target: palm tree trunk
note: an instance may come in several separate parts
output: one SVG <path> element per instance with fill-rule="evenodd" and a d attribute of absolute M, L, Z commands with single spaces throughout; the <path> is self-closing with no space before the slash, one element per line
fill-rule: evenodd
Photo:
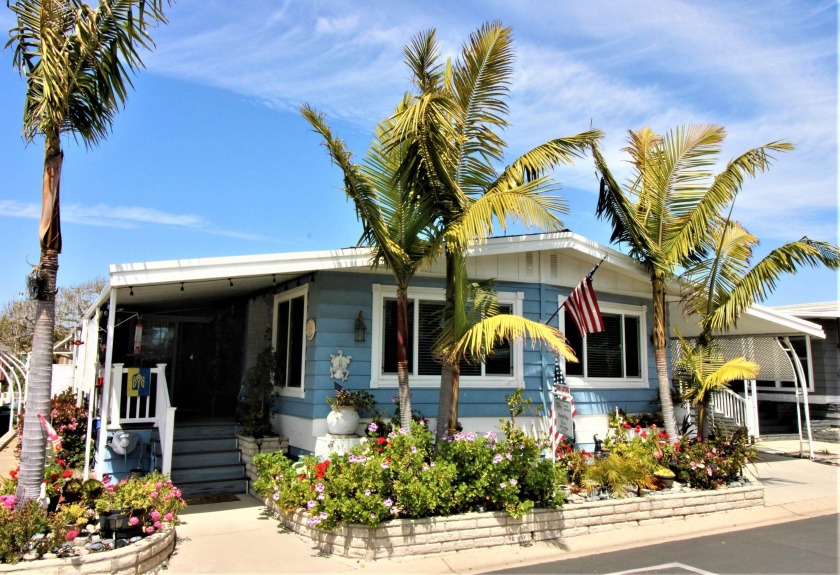
<path fill-rule="evenodd" d="M 436 437 L 439 439 L 450 432 L 450 421 L 452 414 L 453 399 L 457 392 L 454 387 L 455 383 L 455 377 L 453 366 L 448 364 L 442 364 L 437 423 L 436 428 L 437 432 Z M 454 254 L 446 250 L 445 255 L 446 276 L 445 288 L 444 315 L 443 319 L 444 325 L 451 325 L 455 320 L 455 274 L 456 258 Z M 457 419 L 457 404 L 455 414 Z"/>
<path fill-rule="evenodd" d="M 46 432 L 41 425 L 38 417 L 39 413 L 49 420 L 50 414 L 50 401 L 53 354 L 53 336 L 55 321 L 55 303 L 54 299 L 58 262 L 57 254 L 53 249 L 42 253 L 40 269 L 42 279 L 36 314 L 25 410 L 19 479 L 16 495 L 21 503 L 38 497 L 44 474 L 46 446 Z"/>
<path fill-rule="evenodd" d="M 440 392 L 439 395 L 439 406 L 436 427 L 436 438 L 439 439 L 448 434 L 449 426 L 449 418 L 451 409 L 452 391 L 452 369 L 449 364 L 442 365 Z"/>
<path fill-rule="evenodd" d="M 451 396 L 452 396 L 450 410 L 448 425 L 448 431 L 449 435 L 454 435 L 457 430 L 458 423 L 459 393 L 460 367 L 458 363 L 451 366 L 452 375 Z"/>
<path fill-rule="evenodd" d="M 407 290 L 405 286 L 398 286 L 397 293 L 397 367 L 399 391 L 400 427 L 406 430 L 410 429 L 412 411 L 409 384 L 407 345 L 408 339 L 408 324 L 407 320 L 408 308 Z"/>
<path fill-rule="evenodd" d="M 665 280 L 654 273 L 652 277 L 653 323 L 652 333 L 655 356 L 660 401 L 665 428 L 669 442 L 676 443 L 678 439 L 670 382 L 667 366 L 667 360 L 665 326 Z"/>
<path fill-rule="evenodd" d="M 37 295 L 37 303 L 25 409 L 19 480 L 16 493 L 19 505 L 38 497 L 44 473 L 46 448 L 46 432 L 42 427 L 37 416 L 41 414 L 46 418 L 50 418 L 50 404 L 55 318 L 55 298 L 57 281 L 58 255 L 61 250 L 61 238 L 59 210 L 59 194 L 63 156 L 60 146 L 60 140 L 57 133 L 46 137 L 44 172 L 42 188 L 42 211 L 39 232 L 41 247 L 41 257 L 38 270 L 39 277 Z"/>

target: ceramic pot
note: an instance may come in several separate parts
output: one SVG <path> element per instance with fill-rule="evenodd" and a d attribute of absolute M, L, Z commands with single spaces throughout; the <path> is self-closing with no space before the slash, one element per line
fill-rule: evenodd
<path fill-rule="evenodd" d="M 356 435 L 357 430 L 360 418 L 355 408 L 351 406 L 340 406 L 334 407 L 327 417 L 327 428 L 329 433 L 333 435 Z"/>

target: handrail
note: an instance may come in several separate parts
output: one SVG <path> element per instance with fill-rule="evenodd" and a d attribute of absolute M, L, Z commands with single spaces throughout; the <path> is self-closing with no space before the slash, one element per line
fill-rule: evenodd
<path fill-rule="evenodd" d="M 166 364 L 160 364 L 150 369 L 151 374 L 156 375 L 154 382 L 155 402 L 152 410 L 151 395 L 147 401 L 140 401 L 141 398 L 129 398 L 125 405 L 122 405 L 123 376 L 128 373 L 129 368 L 124 368 L 122 364 L 113 364 L 110 409 L 110 423 L 112 427 L 120 427 L 124 423 L 152 423 L 159 431 L 163 459 L 161 472 L 166 473 L 171 472 L 172 447 L 174 440 L 174 422 L 176 408 L 171 405 L 165 373 Z"/>
<path fill-rule="evenodd" d="M 158 426 L 161 443 L 161 449 L 163 458 L 161 470 L 163 474 L 169 474 L 171 470 L 172 452 L 172 448 L 174 441 L 174 421 L 176 408 L 171 405 L 165 373 L 166 364 L 157 364 L 158 371 L 156 405 L 156 428 Z"/>
<path fill-rule="evenodd" d="M 720 414 L 735 421 L 736 425 L 746 427 L 749 435 L 757 436 L 758 432 L 757 423 L 757 414 L 756 395 L 754 390 L 755 382 L 746 382 L 747 386 L 752 386 L 752 395 L 745 390 L 745 398 L 727 388 L 722 388 L 715 390 L 712 394 L 712 398 L 711 402 L 714 413 Z"/>

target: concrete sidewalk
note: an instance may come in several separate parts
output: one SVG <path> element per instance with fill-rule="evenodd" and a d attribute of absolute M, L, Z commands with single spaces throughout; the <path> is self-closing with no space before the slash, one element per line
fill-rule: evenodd
<path fill-rule="evenodd" d="M 416 559 L 406 558 L 373 561 L 355 560 L 323 555 L 309 543 L 296 535 L 282 530 L 277 521 L 265 515 L 260 501 L 241 495 L 241 501 L 193 506 L 182 515 L 183 524 L 178 527 L 179 542 L 167 568 L 170 573 L 325 573 L 362 570 L 372 573 L 476 573 L 647 545 L 779 523 L 838 512 L 838 467 L 804 459 L 791 458 L 779 454 L 799 451 L 798 441 L 760 443 L 762 461 L 749 470 L 765 486 L 765 506 L 655 525 L 618 530 L 566 539 L 558 543 L 542 543 L 525 546 L 511 545 Z M 837 453 L 838 444 L 815 444 L 815 452 Z"/>

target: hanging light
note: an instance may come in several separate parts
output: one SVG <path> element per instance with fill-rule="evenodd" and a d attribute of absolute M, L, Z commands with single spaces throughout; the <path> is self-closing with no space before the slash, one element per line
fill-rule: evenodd
<path fill-rule="evenodd" d="M 360 311 L 355 321 L 354 326 L 354 338 L 356 342 L 364 342 L 367 329 L 364 320 L 363 313 L 364 312 Z"/>

